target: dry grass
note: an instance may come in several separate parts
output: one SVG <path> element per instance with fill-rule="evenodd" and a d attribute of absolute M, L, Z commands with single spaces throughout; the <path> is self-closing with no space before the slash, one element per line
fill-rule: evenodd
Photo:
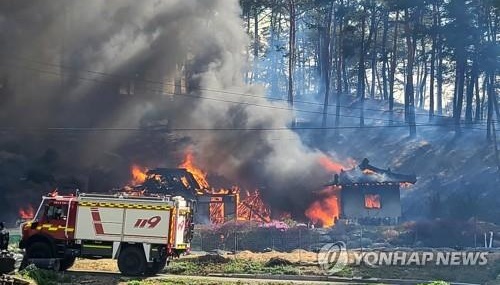
<path fill-rule="evenodd" d="M 236 254 L 229 254 L 225 256 L 231 261 L 227 263 L 199 263 L 195 255 L 186 256 L 173 261 L 167 268 L 165 272 L 173 274 L 188 275 L 205 275 L 209 273 L 256 273 L 279 274 L 321 275 L 326 274 L 318 266 L 316 262 L 317 257 L 315 253 L 302 250 L 295 250 L 289 253 L 273 251 L 264 253 L 256 253 L 249 251 L 243 251 Z M 338 274 L 346 277 L 357 276 L 388 278 L 420 279 L 427 280 L 442 280 L 476 282 L 484 283 L 496 279 L 500 271 L 500 253 L 491 253 L 487 266 L 434 266 L 430 264 L 426 266 L 384 266 L 373 268 L 362 266 L 350 266 Z M 118 272 L 116 260 L 88 260 L 78 259 L 73 269 L 87 271 L 99 271 Z M 273 257 L 277 257 L 290 261 L 292 265 L 283 267 L 269 268 L 264 264 Z"/>
<path fill-rule="evenodd" d="M 94 271 L 99 271 L 118 272 L 117 262 L 116 260 L 108 259 L 93 260 L 85 259 L 77 259 L 74 265 L 71 269 L 71 270 Z"/>
<path fill-rule="evenodd" d="M 249 251 L 243 251 L 238 253 L 234 256 L 239 259 L 242 259 L 262 262 L 266 262 L 270 259 L 274 257 L 278 257 L 289 261 L 293 263 L 299 263 L 297 262 L 305 263 L 316 262 L 317 258 L 317 254 L 313 252 L 306 251 L 301 249 L 297 249 L 290 252 L 283 252 L 273 251 L 262 253 L 256 253 Z M 232 255 L 228 255 L 229 258 Z"/>

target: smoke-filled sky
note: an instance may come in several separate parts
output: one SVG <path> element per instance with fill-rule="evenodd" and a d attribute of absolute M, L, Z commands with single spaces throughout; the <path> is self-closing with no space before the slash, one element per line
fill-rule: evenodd
<path fill-rule="evenodd" d="M 128 181 L 130 165 L 137 164 L 152 168 L 159 166 L 175 167 L 179 164 L 186 149 L 190 148 L 195 154 L 197 164 L 214 176 L 221 176 L 250 190 L 260 188 L 266 201 L 272 208 L 302 215 L 314 197 L 310 193 L 317 190 L 331 177 L 318 162 L 323 153 L 302 143 L 301 139 L 315 140 L 286 129 L 293 117 L 286 104 L 266 101 L 263 87 L 243 83 L 243 73 L 248 69 L 246 51 L 249 43 L 240 15 L 238 0 L 92 0 L 78 1 L 56 0 L 5 0 L 0 2 L 0 220 L 14 220 L 19 206 L 38 202 L 41 194 L 53 188 L 77 185 L 87 191 L 107 191 Z M 335 136 L 335 152 L 360 160 L 366 156 L 377 166 L 394 168 L 404 173 L 416 172 L 419 180 L 415 188 L 403 192 L 403 210 L 422 216 L 430 196 L 450 197 L 471 200 L 460 193 L 477 193 L 477 209 L 484 209 L 483 218 L 499 217 L 488 213 L 496 207 L 498 178 L 491 169 L 494 162 L 490 145 L 484 142 L 482 131 L 478 130 L 457 140 L 452 129 L 419 127 L 419 138 L 408 140 L 406 130 L 394 128 L 354 130 L 342 130 L 340 136 Z M 437 208 L 452 208 L 449 213 L 464 212 L 462 204 L 441 202 Z M 365 104 L 367 117 L 374 117 L 372 124 L 383 124 L 376 117 L 388 118 L 383 112 L 369 111 Z M 195 131 L 147 132 L 143 129 L 199 129 Z M 180 73 L 183 78 L 181 82 L 187 89 L 175 90 L 172 85 Z M 92 128 L 85 130 L 46 130 L 50 127 L 77 128 Z M 255 131 L 255 129 L 281 129 L 277 131 Z M 350 113 L 344 110 L 343 124 Z M 356 122 L 357 111 L 350 123 Z M 123 130 L 138 128 L 142 131 Z M 405 121 L 400 115 L 396 120 Z"/>
<path fill-rule="evenodd" d="M 317 161 L 322 152 L 304 146 L 296 133 L 286 129 L 293 118 L 285 103 L 272 103 L 267 101 L 262 87 L 244 85 L 242 73 L 247 68 L 245 50 L 249 42 L 240 17 L 240 8 L 237 0 L 160 0 L 80 1 L 48 0 L 44 1 L 1 1 L 0 6 L 0 37 L 3 41 L 0 53 L 4 100 L 0 103 L 0 120 L 10 128 L 35 130 L 35 134 L 26 138 L 25 153 L 34 148 L 43 153 L 47 148 L 56 149 L 60 168 L 71 169 L 67 164 L 83 164 L 88 171 L 102 167 L 103 162 L 116 154 L 125 165 L 134 159 L 172 166 L 177 164 L 169 153 L 156 154 L 127 151 L 123 146 L 132 140 L 154 145 L 146 136 L 137 138 L 137 133 L 124 131 L 98 131 L 86 133 L 36 132 L 47 127 L 92 128 L 132 128 L 167 124 L 169 128 L 210 129 L 176 133 L 176 137 L 188 137 L 184 142 L 195 152 L 198 163 L 209 172 L 239 183 L 248 188 L 261 187 L 265 198 L 274 207 L 293 211 L 296 206 L 303 212 L 309 192 L 316 189 L 329 178 Z M 189 96 L 164 94 L 170 79 L 175 78 L 180 66 L 184 68 Z M 132 95 L 118 94 L 119 87 L 130 78 L 136 79 Z M 11 142 L 20 141 L 24 133 L 7 134 Z M 257 131 L 248 129 L 283 129 L 279 131 Z M 275 140 L 277 133 L 288 140 Z M 266 108 L 257 105 L 272 105 L 277 108 Z M 74 173 L 75 177 L 89 173 Z"/>

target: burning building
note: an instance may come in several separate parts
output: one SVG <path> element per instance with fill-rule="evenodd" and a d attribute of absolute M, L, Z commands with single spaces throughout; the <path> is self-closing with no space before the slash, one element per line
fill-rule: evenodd
<path fill-rule="evenodd" d="M 252 191 L 241 191 L 240 187 L 216 188 L 211 187 L 207 180 L 207 173 L 195 165 L 193 152 L 187 150 L 184 160 L 179 166 L 179 168 L 158 168 L 149 170 L 137 165 L 131 166 L 131 173 L 132 179 L 130 185 L 120 190 L 133 195 L 152 195 L 159 193 L 175 196 L 183 196 L 184 198 L 196 201 L 197 205 L 197 212 L 194 219 L 199 223 L 221 224 L 228 221 L 241 220 L 254 221 L 266 223 L 271 221 L 269 209 L 262 199 L 258 190 Z"/>
<path fill-rule="evenodd" d="M 346 171 L 342 170 L 334 176 L 334 180 L 328 185 L 338 190 L 336 193 L 339 203 L 340 210 L 338 214 L 340 219 L 351 221 L 356 221 L 362 223 L 397 223 L 401 217 L 400 186 L 416 183 L 416 175 L 397 174 L 388 169 L 387 170 L 375 167 L 369 164 L 369 160 L 365 158 L 358 166 Z"/>

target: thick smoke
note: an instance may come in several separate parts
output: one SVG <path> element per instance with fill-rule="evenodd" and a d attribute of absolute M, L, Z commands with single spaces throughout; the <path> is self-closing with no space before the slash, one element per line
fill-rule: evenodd
<path fill-rule="evenodd" d="M 5 44 L 0 51 L 0 71 L 3 79 L 1 111 L 0 118 L 6 127 L 25 130 L 52 127 L 107 128 L 143 128 L 147 126 L 167 125 L 171 129 L 199 129 L 194 131 L 174 132 L 176 138 L 185 137 L 182 147 L 191 146 L 198 161 L 204 169 L 250 188 L 261 188 L 266 201 L 275 208 L 302 214 L 310 198 L 309 194 L 329 178 L 317 161 L 322 152 L 309 149 L 301 143 L 299 136 L 287 128 L 293 118 L 285 103 L 268 103 L 262 87 L 245 85 L 242 74 L 247 68 L 244 51 L 249 42 L 240 17 L 240 8 L 237 0 L 160 0 L 80 1 L 50 0 L 45 1 L 1 1 L 0 6 L 0 36 Z M 146 134 L 138 136 L 130 132 L 108 131 L 88 134 L 56 133 L 5 133 L 12 143 L 25 138 L 25 151 L 17 150 L 12 152 L 25 155 L 22 159 L 29 159 L 50 146 L 59 152 L 58 167 L 66 174 L 72 171 L 94 171 L 120 162 L 125 172 L 131 159 L 174 166 L 173 158 L 169 155 L 127 148 L 132 140 L 144 146 L 154 144 L 157 151 L 166 140 L 155 140 Z M 159 83 L 177 77 L 179 66 L 184 66 L 187 77 L 187 95 L 165 95 L 171 86 Z M 127 96 L 117 92 L 131 78 L 135 79 L 135 86 L 126 90 Z M 72 175 L 88 176 L 87 172 Z"/>

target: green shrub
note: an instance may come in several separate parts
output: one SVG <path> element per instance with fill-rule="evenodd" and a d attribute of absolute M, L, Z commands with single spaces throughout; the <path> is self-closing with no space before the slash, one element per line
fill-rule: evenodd
<path fill-rule="evenodd" d="M 22 270 L 20 273 L 23 277 L 31 279 L 38 285 L 53 285 L 58 284 L 59 278 L 58 274 L 54 271 L 41 269 L 38 268 L 34 265 L 29 265 L 29 266 Z"/>
<path fill-rule="evenodd" d="M 354 273 L 353 274 L 353 269 L 350 267 L 346 266 L 339 271 L 333 274 L 336 276 L 345 277 L 353 277 Z"/>
<path fill-rule="evenodd" d="M 282 265 L 271 267 L 265 267 L 266 263 L 256 261 L 244 260 L 234 259 L 236 260 L 232 260 L 226 264 L 224 264 L 222 269 L 224 273 L 232 273 L 255 274 L 263 274 L 286 275 L 298 275 L 298 269 L 290 265 Z"/>
<path fill-rule="evenodd" d="M 235 259 L 224 265 L 223 269 L 224 273 L 246 273 L 250 274 L 263 273 L 265 272 L 265 268 L 263 263 L 254 261 L 246 260 Z"/>
<path fill-rule="evenodd" d="M 175 262 L 171 262 L 166 268 L 167 273 L 172 274 L 185 274 L 187 275 L 200 273 L 199 271 L 199 267 L 195 263 L 188 261 L 179 261 Z"/>

